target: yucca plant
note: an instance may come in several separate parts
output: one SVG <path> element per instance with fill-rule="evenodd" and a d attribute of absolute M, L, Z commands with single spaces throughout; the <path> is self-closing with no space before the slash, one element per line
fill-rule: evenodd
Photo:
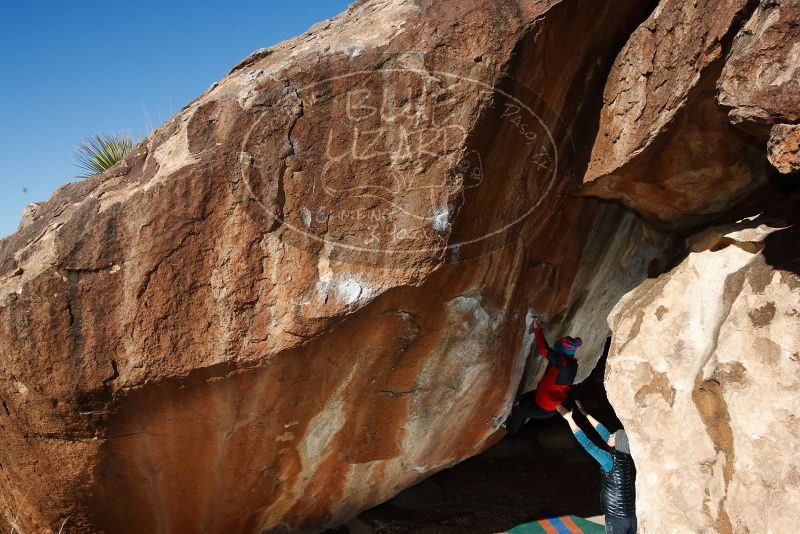
<path fill-rule="evenodd" d="M 116 164 L 134 148 L 134 142 L 130 134 L 122 132 L 111 134 L 97 134 L 84 140 L 75 152 L 76 164 L 82 171 L 79 178 L 85 178 L 104 171 Z"/>

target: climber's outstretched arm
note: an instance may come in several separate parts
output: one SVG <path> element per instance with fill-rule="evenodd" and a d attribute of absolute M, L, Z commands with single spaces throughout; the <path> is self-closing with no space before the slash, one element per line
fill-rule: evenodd
<path fill-rule="evenodd" d="M 535 337 L 535 343 L 536 349 L 542 357 L 547 358 L 549 351 L 549 347 L 546 340 L 538 317 L 534 317 L 532 326 Z"/>
<path fill-rule="evenodd" d="M 564 365 L 562 359 L 553 351 L 549 347 L 546 340 L 538 318 L 534 316 L 532 326 L 535 337 L 535 341 L 534 345 L 531 349 L 531 354 L 533 353 L 534 349 L 550 363 L 559 368 Z"/>
<path fill-rule="evenodd" d="M 613 458 L 610 453 L 596 446 L 578 426 L 574 421 L 571 411 L 559 405 L 557 409 L 559 413 L 568 423 L 572 432 L 576 439 L 581 445 L 600 465 L 605 472 L 609 472 L 613 467 Z M 604 429 L 606 428 L 599 424 Z"/>
<path fill-rule="evenodd" d="M 588 412 L 582 404 L 581 402 L 576 400 L 575 403 L 578 408 L 581 412 L 587 419 L 604 442 L 608 442 L 611 436 L 611 434 L 606 427 L 592 416 Z"/>

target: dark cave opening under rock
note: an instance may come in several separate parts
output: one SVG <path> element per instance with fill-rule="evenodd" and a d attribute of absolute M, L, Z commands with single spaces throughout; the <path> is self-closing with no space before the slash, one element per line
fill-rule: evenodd
<path fill-rule="evenodd" d="M 330 530 L 327 534 L 395 534 L 416 533 L 429 534 L 466 533 L 483 534 L 504 532 L 517 525 L 553 516 L 572 515 L 584 518 L 596 518 L 601 515 L 599 499 L 599 470 L 597 465 L 575 440 L 567 424 L 558 415 L 549 419 L 529 422 L 515 437 L 507 437 L 483 453 L 441 472 L 402 492 L 388 502 L 366 511 L 345 526 Z M 606 358 L 605 354 L 589 377 L 574 388 L 574 398 L 580 399 L 590 413 L 613 431 L 622 426 L 607 398 L 603 382 Z M 579 414 L 575 419 L 582 428 L 588 428 L 587 421 Z"/>

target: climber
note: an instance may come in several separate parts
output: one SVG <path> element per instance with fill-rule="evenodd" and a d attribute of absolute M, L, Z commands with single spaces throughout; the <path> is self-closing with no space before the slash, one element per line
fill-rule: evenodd
<path fill-rule="evenodd" d="M 505 423 L 505 427 L 509 435 L 513 436 L 529 419 L 543 419 L 548 418 L 555 414 L 558 406 L 567 401 L 571 389 L 577 373 L 578 366 L 575 356 L 575 350 L 583 344 L 581 338 L 563 337 L 558 340 L 554 348 L 550 348 L 545 339 L 538 317 L 534 316 L 531 326 L 535 336 L 535 350 L 548 361 L 548 366 L 536 389 L 521 396 L 518 402 L 513 408 Z"/>
<path fill-rule="evenodd" d="M 597 461 L 601 468 L 601 487 L 600 494 L 602 511 L 605 515 L 606 534 L 635 534 L 637 530 L 637 520 L 635 508 L 635 468 L 629 447 L 627 435 L 622 429 L 612 434 L 586 411 L 580 402 L 576 400 L 575 404 L 607 446 L 608 450 L 597 446 L 574 421 L 572 411 L 562 406 L 558 406 L 558 412 L 568 423 L 576 439 L 591 456 Z"/>

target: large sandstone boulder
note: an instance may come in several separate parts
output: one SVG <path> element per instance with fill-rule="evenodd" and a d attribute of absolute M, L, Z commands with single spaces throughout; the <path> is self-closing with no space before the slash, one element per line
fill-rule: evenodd
<path fill-rule="evenodd" d="M 762 149 L 730 126 L 726 111 L 715 103 L 716 85 L 732 38 L 752 9 L 752 3 L 745 0 L 702 0 L 688 3 L 682 0 L 662 0 L 648 18 L 632 35 L 614 63 L 605 88 L 598 132 L 584 179 L 584 194 L 618 200 L 659 225 L 670 228 L 693 226 L 707 221 L 741 199 L 764 182 L 768 171 Z"/>
<path fill-rule="evenodd" d="M 777 123 L 797 123 L 800 119 L 800 29 L 797 22 L 800 17 L 800 4 L 795 0 L 771 0 L 760 2 L 749 19 L 736 36 L 718 83 L 720 104 L 731 108 L 729 114 L 732 122 L 752 131 L 757 131 L 757 125 L 769 125 Z"/>
<path fill-rule="evenodd" d="M 568 196 L 591 129 L 584 117 L 594 112 L 614 47 L 636 26 L 644 6 L 638 1 L 438 1 L 376 0 L 354 4 L 347 12 L 273 48 L 258 51 L 147 138 L 122 162 L 106 173 L 63 188 L 27 216 L 18 233 L 0 242 L 0 487 L 8 517 L 29 531 L 56 530 L 66 519 L 69 532 L 253 532 L 314 531 L 339 522 L 491 444 L 517 390 L 531 338 L 524 336 L 533 306 L 553 322 L 553 334 L 579 325 L 587 338 L 581 374 L 589 373 L 609 332 L 604 318 L 614 301 L 642 277 L 651 252 L 631 245 L 652 240 L 636 217 L 614 206 Z M 599 276 L 617 276 L 612 291 L 599 294 L 595 316 L 584 319 L 573 310 L 598 291 L 590 287 Z M 600 274 L 583 269 L 581 259 L 604 266 Z"/>
<path fill-rule="evenodd" d="M 798 326 L 800 310 L 800 252 L 796 201 L 789 218 L 763 216 L 708 230 L 688 240 L 688 255 L 677 267 L 626 294 L 609 317 L 614 331 L 606 380 L 609 397 L 628 431 L 637 467 L 637 505 L 643 532 L 663 532 L 666 524 L 675 533 L 716 532 L 792 532 L 797 522 L 796 504 L 800 499 L 800 489 L 795 452 L 800 448 L 800 330 Z"/>
<path fill-rule="evenodd" d="M 798 520 L 789 510 L 798 490 L 791 456 L 775 450 L 796 447 L 797 257 L 792 209 L 701 232 L 698 226 L 777 203 L 771 173 L 797 170 L 796 77 L 777 65 L 796 67 L 796 2 L 585 0 L 368 0 L 288 41 L 256 52 L 149 136 L 122 162 L 105 173 L 59 189 L 50 200 L 29 208 L 17 233 L 0 242 L 0 489 L 6 517 L 24 530 L 90 533 L 193 532 L 314 532 L 333 526 L 493 444 L 516 393 L 534 387 L 543 365 L 526 359 L 532 340 L 527 330 L 534 312 L 546 319 L 550 336 L 575 333 L 587 341 L 579 352 L 581 380 L 592 370 L 614 325 L 609 377 L 611 398 L 630 431 L 639 474 L 640 515 L 644 531 L 781 531 Z M 764 501 L 777 517 L 757 519 Z M 692 228 L 688 251 L 674 245 L 683 240 L 687 228 Z"/>
<path fill-rule="evenodd" d="M 800 168 L 800 135 L 797 124 L 800 119 L 800 5 L 796 0 L 776 0 L 760 3 L 748 21 L 737 35 L 718 83 L 718 100 L 721 105 L 730 107 L 729 115 L 731 122 L 743 130 L 762 139 L 769 139 L 769 161 L 782 173 L 798 172 Z"/>
<path fill-rule="evenodd" d="M 674 267 L 643 284 L 620 300 L 609 318 L 613 332 L 606 383 L 610 399 L 630 434 L 637 467 L 638 510 L 643 532 L 789 532 L 798 517 L 788 510 L 800 494 L 793 459 L 779 450 L 795 450 L 799 445 L 796 360 L 800 349 L 800 321 L 797 315 L 798 291 L 797 202 L 774 214 L 704 231 L 689 240 L 688 252 L 672 249 L 661 264 Z M 695 227 L 724 214 L 772 178 L 768 160 L 783 174 L 797 171 L 797 2 L 673 2 L 665 0 L 634 33 L 615 62 L 605 89 L 598 134 L 584 181 L 583 193 L 620 201 L 663 228 Z M 742 204 L 741 213 L 764 210 L 779 199 L 771 185 Z"/>

